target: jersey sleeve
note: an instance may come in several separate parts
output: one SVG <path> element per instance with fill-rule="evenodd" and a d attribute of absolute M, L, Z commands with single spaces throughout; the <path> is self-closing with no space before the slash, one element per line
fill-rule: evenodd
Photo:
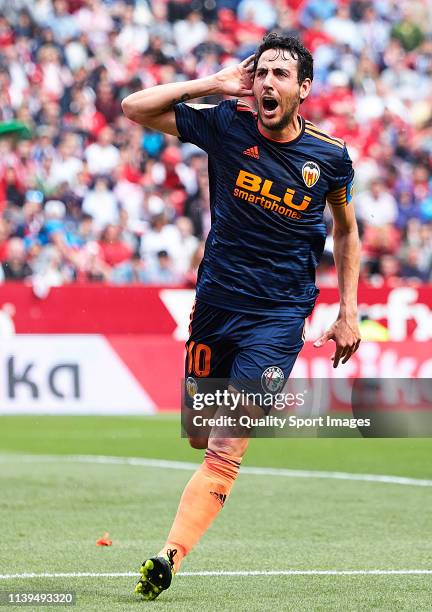
<path fill-rule="evenodd" d="M 326 196 L 328 203 L 332 206 L 338 207 L 347 206 L 352 199 L 354 175 L 354 171 L 350 157 L 345 145 L 341 156 L 334 166 L 334 174 L 330 179 L 330 189 Z"/>
<path fill-rule="evenodd" d="M 222 102 L 216 106 L 207 108 L 194 108 L 185 103 L 180 103 L 174 106 L 176 121 L 176 125 L 182 142 L 189 142 L 194 144 L 208 153 L 213 152 L 218 149 L 220 145 L 221 137 L 227 132 L 236 112 L 237 101 L 233 99 Z"/>

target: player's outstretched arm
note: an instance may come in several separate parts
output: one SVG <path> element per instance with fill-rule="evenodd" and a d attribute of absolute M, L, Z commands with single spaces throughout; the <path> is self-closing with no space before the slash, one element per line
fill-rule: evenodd
<path fill-rule="evenodd" d="M 160 85 L 136 92 L 123 99 L 122 104 L 122 110 L 129 119 L 143 126 L 177 136 L 180 136 L 176 126 L 174 108 L 175 104 L 193 99 L 211 95 L 218 95 L 247 96 L 252 95 L 253 67 L 253 54 L 239 64 L 225 68 L 214 75 L 200 79 L 190 81 Z"/>
<path fill-rule="evenodd" d="M 357 309 L 357 293 L 360 264 L 360 245 L 357 225 L 353 205 L 341 207 L 331 206 L 334 225 L 333 237 L 334 241 L 333 251 L 338 278 L 340 301 L 340 308 L 337 320 L 314 344 L 317 348 L 323 345 L 329 340 L 334 340 L 336 344 L 336 349 L 333 359 L 333 367 L 337 367 L 340 360 L 345 363 L 358 348 L 361 340 L 358 324 Z"/>

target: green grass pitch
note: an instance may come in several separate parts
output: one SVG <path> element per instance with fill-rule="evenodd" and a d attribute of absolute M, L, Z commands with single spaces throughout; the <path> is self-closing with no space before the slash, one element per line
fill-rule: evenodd
<path fill-rule="evenodd" d="M 172 587 L 154 602 L 142 602 L 133 595 L 134 577 L 48 577 L 4 579 L 5 575 L 29 573 L 111 573 L 136 572 L 143 558 L 158 551 L 168 531 L 183 488 L 192 471 L 138 465 L 76 462 L 47 455 L 95 455 L 151 458 L 200 463 L 203 451 L 193 451 L 179 435 L 178 417 L 5 417 L 0 418 L 0 590 L 74 590 L 78 600 L 75 609 L 113 612 L 155 607 L 159 611 L 251 611 L 290 610 L 296 611 L 432 610 L 432 575 L 316 575 L 202 576 L 180 575 L 174 579 Z M 198 547 L 183 563 L 182 572 L 309 570 L 432 570 L 431 525 L 432 487 L 349 480 L 338 480 L 241 473 L 228 503 Z M 268 439 L 253 440 L 243 465 L 304 470 L 343 471 L 353 473 L 394 475 L 422 479 L 432 479 L 432 440 L 424 439 Z M 95 541 L 108 530 L 114 546 L 96 548 Z M 28 459 L 27 455 L 44 455 Z"/>

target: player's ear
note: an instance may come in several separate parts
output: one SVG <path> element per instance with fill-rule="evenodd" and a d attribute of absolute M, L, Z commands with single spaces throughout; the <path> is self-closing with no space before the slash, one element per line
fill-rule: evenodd
<path fill-rule="evenodd" d="M 311 79 L 307 78 L 301 83 L 300 88 L 300 101 L 302 102 L 307 98 L 309 94 L 311 89 L 312 83 Z"/>

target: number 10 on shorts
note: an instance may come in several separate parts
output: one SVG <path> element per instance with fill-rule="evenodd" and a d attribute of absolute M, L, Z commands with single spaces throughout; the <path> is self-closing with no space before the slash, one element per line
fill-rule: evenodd
<path fill-rule="evenodd" d="M 198 377 L 207 377 L 210 373 L 211 351 L 210 347 L 201 343 L 197 343 L 192 340 L 186 344 L 187 352 L 187 368 L 188 374 L 193 374 Z"/>

